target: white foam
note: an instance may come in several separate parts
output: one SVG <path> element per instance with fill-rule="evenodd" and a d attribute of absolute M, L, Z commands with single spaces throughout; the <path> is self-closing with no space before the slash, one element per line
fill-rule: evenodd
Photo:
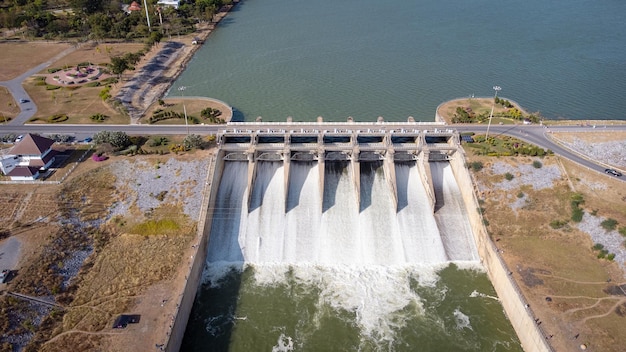
<path fill-rule="evenodd" d="M 272 347 L 272 352 L 284 352 L 293 351 L 294 347 L 293 339 L 292 338 L 281 333 L 279 337 L 276 345 Z"/>
<path fill-rule="evenodd" d="M 457 329 L 461 330 L 464 329 L 468 329 L 473 330 L 471 325 L 470 318 L 462 312 L 461 312 L 459 308 L 456 308 L 453 313 L 456 323 Z"/>

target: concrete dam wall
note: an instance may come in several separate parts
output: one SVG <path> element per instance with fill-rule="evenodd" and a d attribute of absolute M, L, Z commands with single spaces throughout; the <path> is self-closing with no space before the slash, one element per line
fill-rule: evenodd
<path fill-rule="evenodd" d="M 200 247 L 192 267 L 187 284 L 167 347 L 167 351 L 178 351 L 180 347 L 195 295 L 201 281 L 202 269 L 205 263 L 213 213 L 216 208 L 217 188 L 225 174 L 225 168 L 228 163 L 245 164 L 246 189 L 250 190 L 267 175 L 266 164 L 281 165 L 275 169 L 282 173 L 283 213 L 289 210 L 289 192 L 293 192 L 294 168 L 303 163 L 313 164 L 316 175 L 318 199 L 330 198 L 326 178 L 331 177 L 328 171 L 335 164 L 345 165 L 344 171 L 350 174 L 354 208 L 359 209 L 372 201 L 362 189 L 372 187 L 361 176 L 362 170 L 370 165 L 379 167 L 387 184 L 391 201 L 397 210 L 406 206 L 406 197 L 402 196 L 407 184 L 397 183 L 406 176 L 396 174 L 404 171 L 396 166 L 408 163 L 412 165 L 415 172 L 409 177 L 417 177 L 425 193 L 428 211 L 433 214 L 441 205 L 441 175 L 450 169 L 460 190 L 471 225 L 470 243 L 455 241 L 443 244 L 442 253 L 446 260 L 475 260 L 480 259 L 525 350 L 530 351 L 548 351 L 549 347 L 528 311 L 526 305 L 499 256 L 484 227 L 479 212 L 472 179 L 465 165 L 465 159 L 457 131 L 444 128 L 440 125 L 376 126 L 366 129 L 356 129 L 349 125 L 338 128 L 326 128 L 322 125 L 311 125 L 306 128 L 262 129 L 255 125 L 242 125 L 220 131 L 217 138 L 218 148 L 207 183 L 207 187 L 202 221 L 199 225 Z M 256 207 L 253 192 L 249 192 L 245 201 L 247 209 Z M 324 202 L 319 202 L 319 213 L 326 211 Z M 440 229 L 443 238 L 445 229 Z M 467 255 L 463 252 L 477 253 Z"/>

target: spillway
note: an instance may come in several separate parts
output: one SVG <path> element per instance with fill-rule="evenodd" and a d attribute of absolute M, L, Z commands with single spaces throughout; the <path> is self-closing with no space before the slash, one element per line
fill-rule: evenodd
<path fill-rule="evenodd" d="M 367 351 L 414 351 L 418 345 L 427 350 L 487 350 L 520 351 L 513 329 L 499 329 L 507 321 L 498 302 L 483 297 L 494 297 L 494 292 L 479 263 L 466 208 L 448 161 L 453 155 L 457 143 L 448 131 L 430 136 L 414 129 L 405 133 L 373 133 L 363 139 L 357 131 L 285 133 L 281 131 L 267 131 L 271 138 L 260 133 L 238 132 L 221 136 L 216 193 L 212 202 L 212 220 L 204 276 L 183 343 L 183 350 L 205 349 L 217 351 L 271 350 L 276 351 L 360 350 Z"/>
<path fill-rule="evenodd" d="M 360 180 L 360 202 L 357 202 L 349 163 L 338 161 L 325 163 L 323 199 L 319 199 L 318 166 L 311 163 L 291 162 L 287 202 L 285 197 L 283 162 L 259 161 L 251 191 L 246 188 L 247 163 L 226 161 L 217 199 L 208 262 L 222 261 L 260 263 L 366 264 L 389 265 L 408 263 L 442 263 L 451 260 L 478 260 L 462 202 L 455 193 L 453 176 L 442 173 L 443 178 L 436 177 L 436 190 L 441 189 L 443 206 L 434 215 L 430 207 L 425 188 L 421 183 L 415 163 L 399 163 L 395 167 L 398 200 L 404 205 L 398 212 L 382 169 L 382 163 L 374 162 L 361 163 Z M 440 163 L 432 163 L 431 169 L 447 169 Z M 250 196 L 249 208 L 245 202 L 249 192 Z"/>

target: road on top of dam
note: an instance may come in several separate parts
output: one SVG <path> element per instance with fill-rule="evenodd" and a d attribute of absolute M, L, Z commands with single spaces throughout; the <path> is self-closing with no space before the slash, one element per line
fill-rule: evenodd
<path fill-rule="evenodd" d="M 590 169 L 604 173 L 605 168 L 611 167 L 590 159 L 555 142 L 549 135 L 554 132 L 571 132 L 626 131 L 626 124 L 585 126 L 577 125 L 552 126 L 538 125 L 494 125 L 490 126 L 471 124 L 463 124 L 447 125 L 436 123 L 376 123 L 342 122 L 305 123 L 251 122 L 220 125 L 163 125 L 159 126 L 149 125 L 59 125 L 41 124 L 19 125 L 0 125 L 0 133 L 5 134 L 9 133 L 18 134 L 28 133 L 49 134 L 67 134 L 74 135 L 76 139 L 81 139 L 91 136 L 98 131 L 122 131 L 132 135 L 183 135 L 189 133 L 201 135 L 209 135 L 225 129 L 252 130 L 321 130 L 348 129 L 354 131 L 359 130 L 364 131 L 371 130 L 382 131 L 405 129 L 431 130 L 436 129 L 451 129 L 460 132 L 471 132 L 484 133 L 489 128 L 490 135 L 508 135 L 552 151 L 556 154 Z"/>

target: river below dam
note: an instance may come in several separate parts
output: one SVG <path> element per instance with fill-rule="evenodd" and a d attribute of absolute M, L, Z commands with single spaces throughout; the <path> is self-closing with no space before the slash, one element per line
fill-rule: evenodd
<path fill-rule="evenodd" d="M 315 121 L 319 115 L 326 121 L 345 121 L 349 115 L 358 121 L 375 121 L 379 115 L 387 121 L 406 121 L 409 115 L 420 121 L 433 121 L 436 107 L 449 99 L 473 96 L 494 96 L 493 85 L 503 87 L 498 95 L 519 102 L 528 112 L 538 112 L 548 119 L 624 119 L 626 104 L 621 94 L 626 90 L 626 23 L 626 2 L 573 0 L 566 2 L 535 0 L 508 2 L 491 0 L 401 1 L 348 0 L 339 2 L 326 0 L 315 1 L 243 0 L 228 15 L 203 45 L 169 92 L 169 96 L 179 96 L 178 86 L 186 86 L 185 96 L 205 96 L 223 100 L 235 108 L 235 118 L 253 121 L 260 115 L 264 121 L 285 121 L 289 115 L 296 121 Z"/>
<path fill-rule="evenodd" d="M 325 160 L 323 183 L 317 162 L 292 161 L 286 186 L 283 161 L 259 161 L 253 185 L 248 189 L 248 162 L 226 161 L 217 193 L 204 275 L 194 304 L 182 347 L 185 351 L 522 351 L 519 341 L 480 263 L 460 191 L 448 162 L 429 162 L 436 199 L 434 214 L 414 160 L 394 163 L 398 202 L 394 201 L 381 161 L 360 162 L 360 191 L 354 187 L 352 170 L 346 160 Z"/>

